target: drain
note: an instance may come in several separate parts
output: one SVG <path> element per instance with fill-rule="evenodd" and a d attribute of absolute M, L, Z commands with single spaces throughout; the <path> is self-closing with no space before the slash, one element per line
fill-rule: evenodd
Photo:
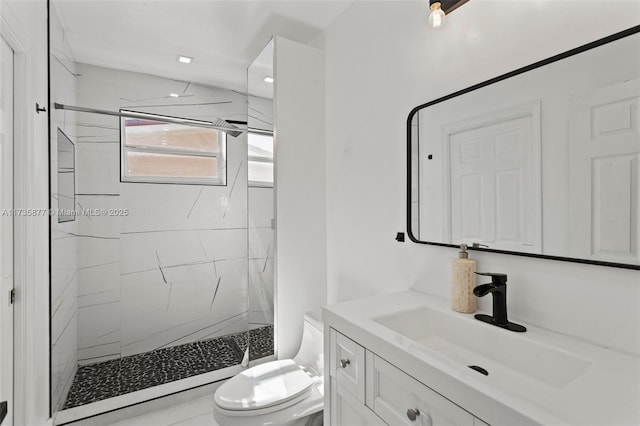
<path fill-rule="evenodd" d="M 468 366 L 468 367 L 486 376 L 490 375 L 489 374 L 487 370 L 479 366 L 473 365 Z"/>

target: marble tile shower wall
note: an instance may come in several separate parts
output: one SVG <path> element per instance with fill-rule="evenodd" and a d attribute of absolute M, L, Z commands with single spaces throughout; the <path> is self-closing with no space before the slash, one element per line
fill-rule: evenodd
<path fill-rule="evenodd" d="M 81 365 L 136 354 L 245 330 L 249 328 L 248 297 L 247 203 L 246 134 L 227 140 L 227 186 L 120 183 L 119 119 L 113 117 L 91 114 L 79 114 L 77 163 L 78 167 L 77 190 L 79 203 L 86 209 L 128 209 L 127 216 L 82 217 L 78 223 L 80 234 L 87 236 L 78 242 L 79 361 Z M 246 96 L 234 92 L 146 75 L 78 63 L 78 105 L 114 111 L 123 108 L 152 113 L 209 120 L 216 118 L 246 120 Z M 180 98 L 170 98 L 169 93 L 180 93 Z"/>
<path fill-rule="evenodd" d="M 81 238 L 78 231 L 78 222 L 74 221 L 59 223 L 54 214 L 51 218 L 51 254 L 52 258 L 51 277 L 51 353 L 52 403 L 55 410 L 61 408 L 71 384 L 77 368 L 78 346 L 78 307 L 77 300 L 78 288 L 77 247 Z M 52 11 L 50 20 L 51 66 L 51 101 L 76 104 L 76 71 L 75 62 L 56 13 Z M 72 141 L 76 141 L 76 118 L 73 112 L 52 110 L 51 135 L 51 209 L 57 209 L 59 197 L 57 175 L 58 166 L 57 155 L 57 131 L 59 127 Z"/>

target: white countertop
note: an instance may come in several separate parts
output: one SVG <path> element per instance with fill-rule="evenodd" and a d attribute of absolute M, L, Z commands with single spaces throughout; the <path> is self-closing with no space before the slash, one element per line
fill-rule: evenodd
<path fill-rule="evenodd" d="M 325 307 L 323 311 L 324 326 L 334 328 L 362 345 L 489 424 L 510 426 L 529 424 L 554 425 L 640 425 L 640 357 L 614 351 L 524 323 L 527 333 L 514 333 L 513 339 L 529 339 L 578 356 L 590 362 L 586 371 L 574 379 L 559 386 L 553 386 L 514 375 L 507 382 L 490 374 L 485 376 L 442 356 L 438 352 L 378 323 L 372 319 L 398 312 L 427 307 L 435 310 L 451 312 L 447 301 L 414 291 L 408 291 L 341 303 Z M 458 315 L 472 327 L 479 323 L 505 333 L 513 333 L 478 321 L 470 314 L 452 313 Z"/>

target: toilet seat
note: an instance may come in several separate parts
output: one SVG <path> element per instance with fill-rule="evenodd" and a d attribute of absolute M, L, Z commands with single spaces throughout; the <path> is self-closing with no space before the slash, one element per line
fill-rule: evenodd
<path fill-rule="evenodd" d="M 308 399 L 312 391 L 308 391 L 294 398 L 281 403 L 264 408 L 256 409 L 230 410 L 222 408 L 218 406 L 214 407 L 216 411 L 230 418 L 244 418 L 265 416 L 275 412 L 283 412 L 281 411 L 291 408 L 295 408 L 300 403 Z"/>
<path fill-rule="evenodd" d="M 215 404 L 229 415 L 257 415 L 285 408 L 294 404 L 307 397 L 315 381 L 300 365 L 290 359 L 269 362 L 255 366 L 235 376 L 219 387 L 214 396 Z"/>

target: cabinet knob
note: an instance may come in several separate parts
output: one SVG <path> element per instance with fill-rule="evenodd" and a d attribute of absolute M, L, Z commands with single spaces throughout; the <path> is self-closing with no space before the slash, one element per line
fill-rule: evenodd
<path fill-rule="evenodd" d="M 409 408 L 406 413 L 409 420 L 413 422 L 420 415 L 420 411 L 417 409 Z"/>
<path fill-rule="evenodd" d="M 340 362 L 340 364 L 342 368 L 346 368 L 346 366 L 350 364 L 350 360 L 348 359 L 341 359 Z"/>

